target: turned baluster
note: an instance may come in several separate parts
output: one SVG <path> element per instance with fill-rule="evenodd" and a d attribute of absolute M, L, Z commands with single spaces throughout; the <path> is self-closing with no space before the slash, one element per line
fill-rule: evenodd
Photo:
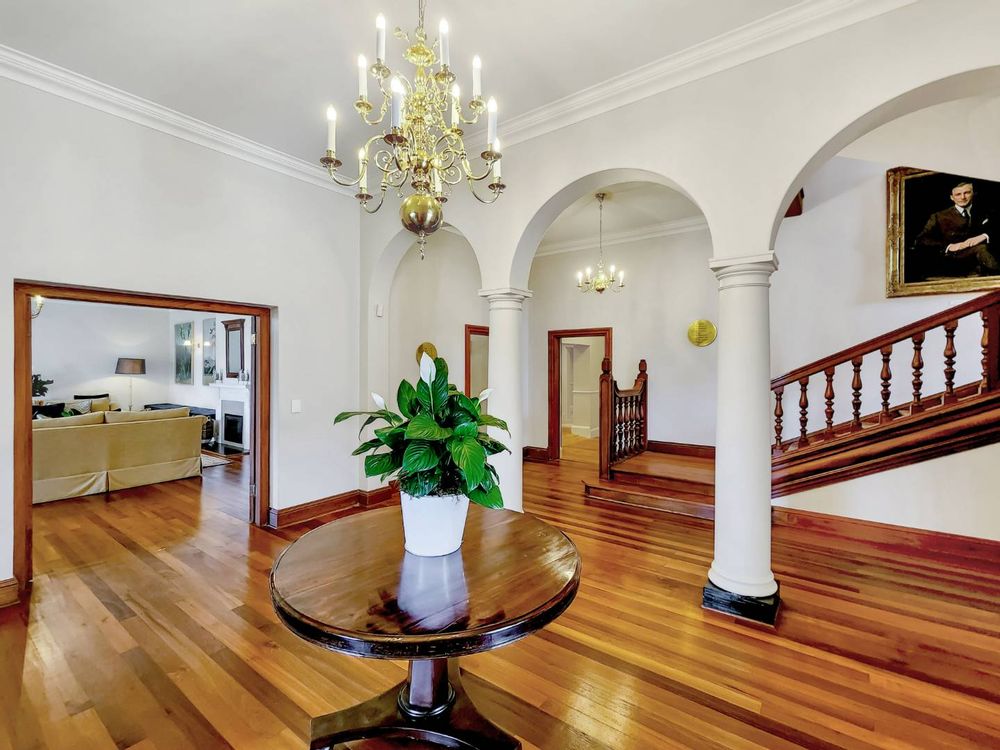
<path fill-rule="evenodd" d="M 891 344 L 881 348 L 880 352 L 882 356 L 881 385 L 882 406 L 879 421 L 883 423 L 890 420 L 889 406 L 891 395 L 891 378 L 890 359 L 893 348 Z"/>
<path fill-rule="evenodd" d="M 775 400 L 775 408 L 774 412 L 775 420 L 775 435 L 774 452 L 779 453 L 783 451 L 782 441 L 783 413 L 782 401 L 784 386 L 779 386 L 774 390 Z"/>
<path fill-rule="evenodd" d="M 808 410 L 808 389 L 809 377 L 807 376 L 798 381 L 800 385 L 800 397 L 799 401 L 800 411 L 800 436 L 797 443 L 798 447 L 804 447 L 809 445 L 809 440 L 807 436 Z"/>
<path fill-rule="evenodd" d="M 955 333 L 958 326 L 958 320 L 953 320 L 944 324 L 944 328 L 946 339 L 946 343 L 944 351 L 945 365 L 944 371 L 945 381 L 945 392 L 943 400 L 944 403 L 951 403 L 957 400 L 954 391 L 954 377 L 956 372 L 954 365 L 957 352 L 954 341 Z"/>
<path fill-rule="evenodd" d="M 923 410 L 922 400 L 922 371 L 924 364 L 922 356 L 922 348 L 925 338 L 925 332 L 916 333 L 912 338 L 913 348 L 913 356 L 911 364 L 913 375 L 912 383 L 913 387 L 913 399 L 910 409 L 910 413 L 914 414 Z"/>
<path fill-rule="evenodd" d="M 983 331 L 981 339 L 981 347 L 982 357 L 981 361 L 982 373 L 982 377 L 979 392 L 984 393 L 988 390 L 989 384 L 989 323 L 987 310 L 982 310 L 981 315 L 983 326 Z"/>
<path fill-rule="evenodd" d="M 825 412 L 826 420 L 826 428 L 825 433 L 827 438 L 833 437 L 834 400 L 835 396 L 833 384 L 833 380 L 835 372 L 835 367 L 830 367 L 825 369 L 826 381 L 826 386 L 824 395 L 826 406 Z"/>
<path fill-rule="evenodd" d="M 863 356 L 858 356 L 851 359 L 853 368 L 852 389 L 853 394 L 852 405 L 853 414 L 852 423 L 852 430 L 861 430 L 862 424 L 860 415 L 862 402 L 861 397 L 862 384 L 861 371 Z"/>

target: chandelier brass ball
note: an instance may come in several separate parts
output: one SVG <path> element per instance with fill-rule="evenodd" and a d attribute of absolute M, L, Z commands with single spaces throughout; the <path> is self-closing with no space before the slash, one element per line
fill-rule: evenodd
<path fill-rule="evenodd" d="M 443 219 L 443 211 L 441 203 L 431 195 L 420 193 L 415 193 L 407 197 L 400 206 L 400 217 L 404 228 L 415 234 L 431 234 L 439 228 Z"/>

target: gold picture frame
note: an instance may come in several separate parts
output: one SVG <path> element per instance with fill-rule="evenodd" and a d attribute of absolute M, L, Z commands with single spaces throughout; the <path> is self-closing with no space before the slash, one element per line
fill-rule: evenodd
<path fill-rule="evenodd" d="M 1000 183 L 978 178 L 909 167 L 897 167 L 887 171 L 886 295 L 892 297 L 986 291 L 1000 288 L 1000 271 L 991 271 L 971 256 L 979 250 L 970 247 L 971 255 L 945 253 L 943 239 L 937 238 L 940 248 L 934 248 L 928 232 L 937 217 L 956 210 L 956 205 L 950 197 L 952 189 L 961 183 L 972 183 L 974 190 L 971 221 L 977 224 L 975 231 L 988 230 L 990 221 L 1000 221 L 994 207 L 1000 205 Z M 991 237 L 989 258 L 1000 258 L 1000 251 L 993 257 Z M 1000 227 L 995 242 L 1000 247 Z"/>

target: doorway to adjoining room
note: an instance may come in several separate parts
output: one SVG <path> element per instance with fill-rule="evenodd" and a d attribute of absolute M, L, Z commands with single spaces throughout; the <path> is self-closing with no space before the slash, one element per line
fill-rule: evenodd
<path fill-rule="evenodd" d="M 554 331 L 549 331 L 549 460 L 562 460 L 597 465 L 600 439 L 600 409 L 599 386 L 603 359 L 611 357 L 611 328 L 596 328 Z"/>

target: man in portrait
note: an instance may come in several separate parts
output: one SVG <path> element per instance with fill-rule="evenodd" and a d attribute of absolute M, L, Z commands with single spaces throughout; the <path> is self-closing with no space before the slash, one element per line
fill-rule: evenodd
<path fill-rule="evenodd" d="M 974 203 L 974 185 L 966 180 L 954 186 L 951 191 L 952 206 L 932 214 L 914 242 L 914 254 L 927 276 L 959 277 L 1000 275 L 1000 257 L 995 253 L 991 239 L 993 228 L 991 221 L 992 215 L 985 207 Z"/>

